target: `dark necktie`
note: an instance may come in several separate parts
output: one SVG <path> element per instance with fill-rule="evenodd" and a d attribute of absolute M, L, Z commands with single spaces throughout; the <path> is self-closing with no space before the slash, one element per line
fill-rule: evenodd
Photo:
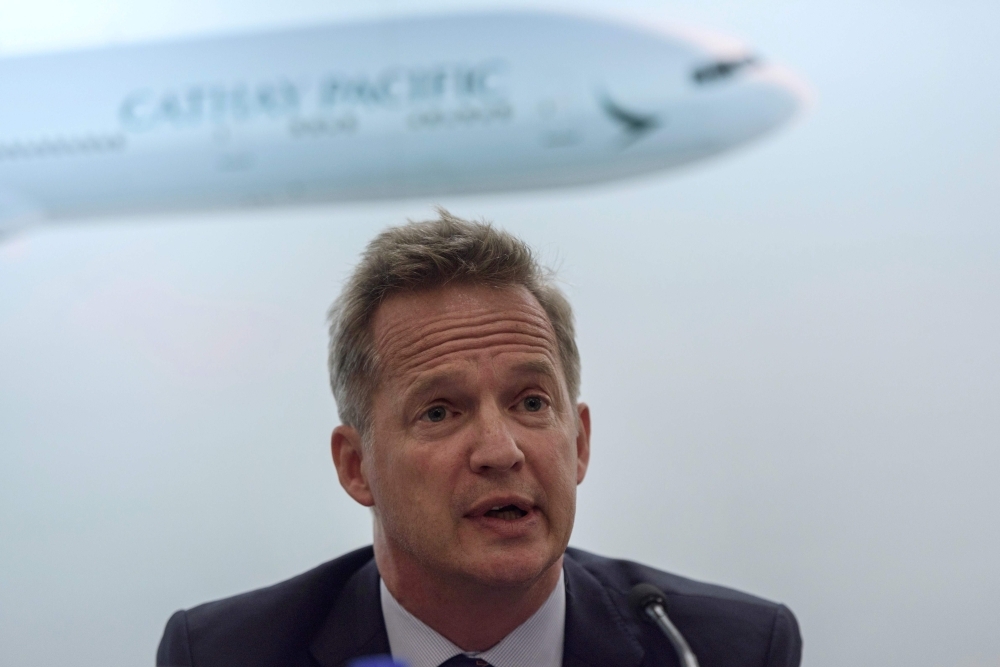
<path fill-rule="evenodd" d="M 439 667 L 493 667 L 484 660 L 470 657 L 463 654 L 458 654 L 441 664 Z"/>

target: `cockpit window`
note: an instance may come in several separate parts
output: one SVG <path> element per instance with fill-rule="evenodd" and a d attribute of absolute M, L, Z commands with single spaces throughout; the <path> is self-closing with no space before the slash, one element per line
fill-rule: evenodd
<path fill-rule="evenodd" d="M 693 71 L 692 76 L 693 80 L 699 84 L 704 84 L 729 78 L 739 71 L 758 63 L 756 56 L 748 56 L 742 58 L 716 61 L 706 65 L 699 67 Z"/>

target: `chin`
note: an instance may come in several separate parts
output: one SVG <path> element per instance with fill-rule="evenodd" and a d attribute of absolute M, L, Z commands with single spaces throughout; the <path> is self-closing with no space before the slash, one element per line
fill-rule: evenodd
<path fill-rule="evenodd" d="M 561 554 L 530 552 L 525 553 L 522 549 L 510 549 L 483 555 L 472 562 L 466 562 L 465 572 L 478 582 L 490 587 L 511 588 L 518 588 L 531 585 L 556 562 Z"/>

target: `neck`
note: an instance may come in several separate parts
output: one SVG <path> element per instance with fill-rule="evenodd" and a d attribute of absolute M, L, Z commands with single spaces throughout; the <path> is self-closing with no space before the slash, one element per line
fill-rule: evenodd
<path fill-rule="evenodd" d="M 562 556 L 532 581 L 523 584 L 498 586 L 459 577 L 442 577 L 429 573 L 376 535 L 375 554 L 379 573 L 390 593 L 410 613 L 464 651 L 484 651 L 494 646 L 535 613 L 546 601 L 558 582 L 563 562 Z"/>

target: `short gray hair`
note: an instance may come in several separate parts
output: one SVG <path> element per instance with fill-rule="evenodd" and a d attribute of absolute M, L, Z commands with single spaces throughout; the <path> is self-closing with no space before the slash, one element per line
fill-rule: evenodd
<path fill-rule="evenodd" d="M 373 317 L 379 305 L 392 294 L 435 288 L 451 283 L 512 287 L 523 286 L 539 301 L 553 328 L 571 402 L 578 397 L 580 381 L 580 358 L 576 344 L 572 309 L 567 299 L 555 284 L 553 272 L 539 264 L 529 246 L 514 235 L 494 227 L 490 223 L 463 220 L 439 208 L 439 218 L 385 229 L 368 244 L 357 266 L 329 311 L 330 339 L 328 365 L 331 384 L 341 421 L 365 434 L 371 424 L 372 399 L 379 379 L 379 364 L 372 328 Z"/>

